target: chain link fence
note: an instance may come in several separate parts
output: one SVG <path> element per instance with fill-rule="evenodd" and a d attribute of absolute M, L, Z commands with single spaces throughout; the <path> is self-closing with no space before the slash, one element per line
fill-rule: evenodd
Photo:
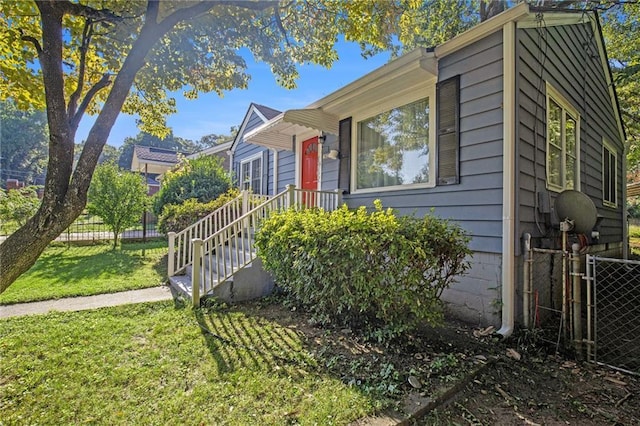
<path fill-rule="evenodd" d="M 595 344 L 594 350 L 589 354 L 590 360 L 631 373 L 640 374 L 640 261 L 625 260 L 591 256 L 587 256 L 587 282 L 592 282 L 593 296 L 593 340 Z"/>

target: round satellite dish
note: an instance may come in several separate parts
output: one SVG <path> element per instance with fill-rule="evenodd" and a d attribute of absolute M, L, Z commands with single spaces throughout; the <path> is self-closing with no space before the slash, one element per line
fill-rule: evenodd
<path fill-rule="evenodd" d="M 555 201 L 555 209 L 559 220 L 562 221 L 568 219 L 574 222 L 573 232 L 580 234 L 587 234 L 591 232 L 595 225 L 597 220 L 597 210 L 592 200 L 586 194 L 573 190 L 566 190 L 559 194 Z"/>

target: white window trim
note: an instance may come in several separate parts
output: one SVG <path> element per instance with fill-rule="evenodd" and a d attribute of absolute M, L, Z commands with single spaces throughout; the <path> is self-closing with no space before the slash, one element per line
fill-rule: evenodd
<path fill-rule="evenodd" d="M 368 108 L 364 108 L 357 111 L 352 115 L 352 129 L 351 156 L 352 160 L 351 171 L 351 188 L 355 188 L 351 193 L 358 194 L 416 189 L 419 188 L 432 188 L 436 186 L 435 181 L 436 133 L 436 86 L 433 84 L 423 89 L 406 91 L 402 96 L 392 98 L 386 101 L 377 104 Z M 424 183 L 357 189 L 357 154 L 358 132 L 358 123 L 362 121 L 395 108 L 401 107 L 425 98 L 429 98 L 429 171 L 428 182 Z"/>
<path fill-rule="evenodd" d="M 244 178 L 242 174 L 243 165 L 248 163 L 251 164 L 254 160 L 259 159 L 261 167 L 260 182 L 261 187 L 260 187 L 258 192 L 253 188 L 251 188 L 252 192 L 257 194 L 261 194 L 262 190 L 263 178 L 263 154 L 264 153 L 260 152 L 244 159 L 240 163 L 240 175 L 239 184 L 240 190 L 244 190 Z M 251 171 L 252 175 L 250 179 L 250 183 L 253 179 L 253 169 L 250 165 L 249 167 Z"/>
<path fill-rule="evenodd" d="M 548 129 L 550 105 L 550 99 L 553 99 L 560 107 L 571 115 L 576 121 L 576 165 L 574 185 L 574 190 L 579 191 L 581 186 L 580 178 L 581 174 L 580 165 L 581 160 L 580 141 L 581 137 L 580 130 L 580 126 L 581 118 L 579 113 L 565 97 L 550 84 L 546 81 L 546 114 L 545 118 L 546 134 L 546 149 L 545 153 L 546 173 L 546 185 L 547 189 L 556 192 L 561 192 L 566 189 L 564 182 L 566 179 L 566 161 L 565 140 L 563 140 L 562 155 L 562 163 L 561 167 L 563 171 L 563 185 L 559 186 L 549 182 L 548 177 L 550 175 L 549 148 L 550 142 Z"/>
<path fill-rule="evenodd" d="M 618 208 L 618 196 L 617 198 L 618 190 L 618 150 L 610 141 L 603 137 L 602 162 L 602 195 L 603 205 L 609 207 L 614 208 Z M 612 154 L 615 161 L 614 168 L 615 174 L 611 177 L 614 181 L 614 190 L 613 197 L 616 202 L 612 202 L 604 199 L 604 192 L 605 184 L 609 184 L 605 181 L 604 158 L 607 150 Z"/>

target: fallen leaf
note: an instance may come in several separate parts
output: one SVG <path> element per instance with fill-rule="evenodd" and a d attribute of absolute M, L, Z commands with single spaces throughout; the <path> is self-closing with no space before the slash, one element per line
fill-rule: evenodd
<path fill-rule="evenodd" d="M 492 334 L 495 329 L 495 327 L 493 326 L 489 326 L 489 327 L 482 329 L 473 331 L 473 335 L 476 337 L 483 337 Z"/>
<path fill-rule="evenodd" d="M 626 386 L 627 384 L 627 383 L 620 380 L 616 379 L 612 377 L 605 377 L 605 380 L 607 380 L 615 384 L 622 386 Z"/>
<path fill-rule="evenodd" d="M 509 357 L 514 359 L 518 361 L 521 360 L 521 356 L 520 353 L 515 350 L 511 348 L 508 348 L 506 351 L 506 355 Z"/>
<path fill-rule="evenodd" d="M 409 384 L 414 388 L 418 389 L 422 387 L 421 383 L 417 377 L 413 376 L 409 376 L 408 379 Z"/>

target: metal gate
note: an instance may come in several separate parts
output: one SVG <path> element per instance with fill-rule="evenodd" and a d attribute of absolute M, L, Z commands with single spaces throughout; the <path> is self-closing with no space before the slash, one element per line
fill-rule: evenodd
<path fill-rule="evenodd" d="M 587 265 L 585 278 L 587 285 L 587 297 L 592 299 L 593 303 L 588 304 L 592 310 L 593 322 L 587 331 L 588 335 L 587 340 L 593 342 L 593 350 L 587 350 L 587 356 L 589 360 L 631 373 L 640 374 L 640 262 L 636 261 L 607 258 L 587 255 Z"/>

